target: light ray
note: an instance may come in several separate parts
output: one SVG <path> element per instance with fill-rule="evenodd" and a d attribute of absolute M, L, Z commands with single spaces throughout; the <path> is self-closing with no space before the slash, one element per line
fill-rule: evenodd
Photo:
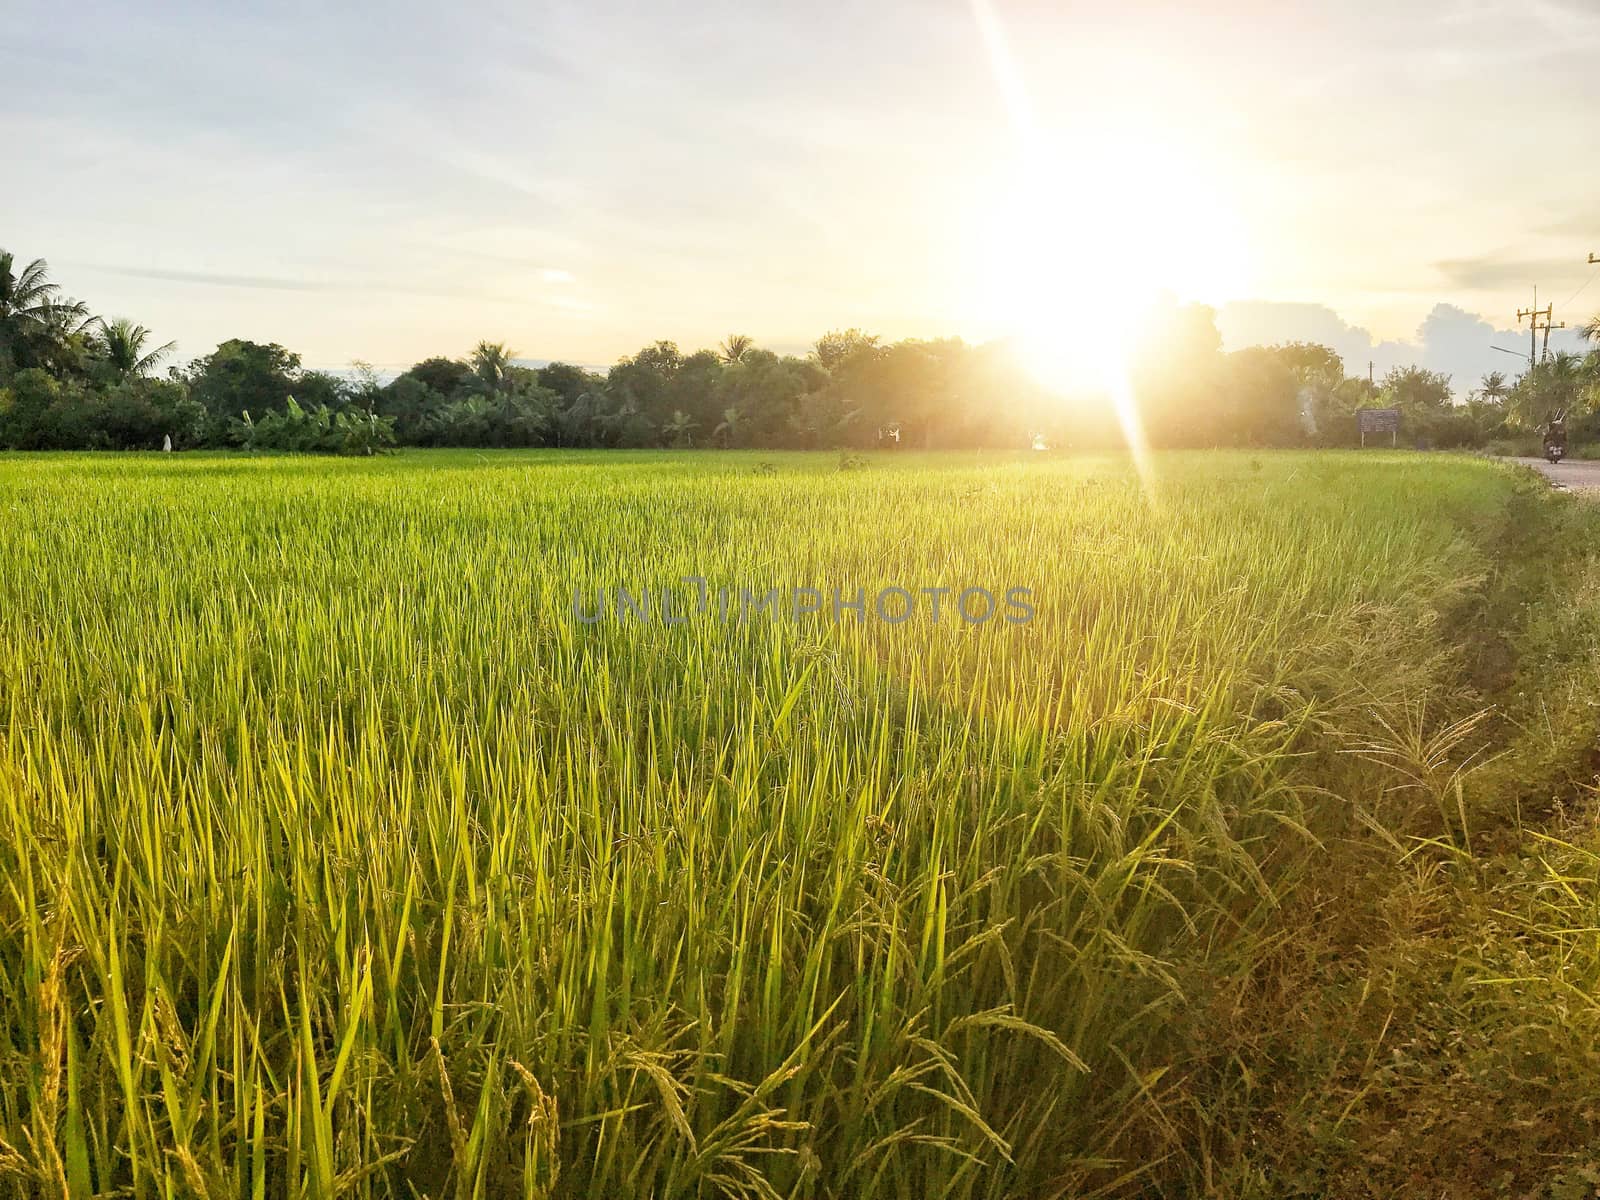
<path fill-rule="evenodd" d="M 1150 140 L 1085 126 L 1061 141 L 1045 135 L 1004 28 L 990 0 L 971 0 L 972 12 L 1015 137 L 1021 162 L 1019 177 L 1000 205 L 986 256 L 991 310 L 1020 338 L 1029 367 L 1047 388 L 1100 394 L 1111 404 L 1146 494 L 1154 500 L 1155 476 L 1130 377 L 1131 331 L 1138 327 L 1149 298 L 1139 291 L 1156 259 L 1160 228 L 1168 222 L 1172 180 L 1164 176 L 1170 161 Z M 1214 276 L 1227 269 L 1221 254 L 1196 269 Z M 1121 236 L 1136 229 L 1142 238 Z"/>

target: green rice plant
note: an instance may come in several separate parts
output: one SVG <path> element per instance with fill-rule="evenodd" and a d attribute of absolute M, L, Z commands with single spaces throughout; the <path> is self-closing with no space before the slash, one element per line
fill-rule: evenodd
<path fill-rule="evenodd" d="M 1485 462 L 1402 455 L 1176 455 L 1159 458 L 1154 497 L 1120 458 L 876 455 L 849 472 L 827 455 L 662 454 L 440 453 L 357 460 L 166 456 L 4 458 L 0 472 L 0 1194 L 303 1197 L 989 1197 L 1131 1191 L 1200 1172 L 1188 1052 L 1206 994 L 1246 976 L 1283 944 L 1282 906 L 1320 854 L 1404 780 L 1387 748 L 1417 711 L 1440 716 L 1414 738 L 1432 781 L 1454 779 L 1447 729 L 1472 709 L 1439 700 L 1456 653 L 1438 622 L 1488 569 L 1473 529 L 1503 508 L 1510 477 Z M 1032 588 L 1033 621 L 791 619 L 576 620 L 573 594 L 682 587 L 691 576 L 716 589 Z"/>

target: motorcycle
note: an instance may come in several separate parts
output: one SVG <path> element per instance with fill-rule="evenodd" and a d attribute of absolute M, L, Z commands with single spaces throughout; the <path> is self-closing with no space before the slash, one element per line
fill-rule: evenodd
<path fill-rule="evenodd" d="M 1550 421 L 1545 430 L 1543 441 L 1544 455 L 1549 463 L 1556 464 L 1564 457 L 1566 451 L 1567 437 L 1564 421 L 1558 416 Z"/>

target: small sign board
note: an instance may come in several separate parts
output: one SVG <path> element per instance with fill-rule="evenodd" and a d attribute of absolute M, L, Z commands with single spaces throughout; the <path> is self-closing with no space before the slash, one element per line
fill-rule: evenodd
<path fill-rule="evenodd" d="M 1364 447 L 1367 434 L 1391 433 L 1391 445 L 1396 443 L 1401 418 L 1400 410 L 1396 408 L 1370 408 L 1357 410 L 1358 426 Z"/>
<path fill-rule="evenodd" d="M 1396 408 L 1373 409 L 1375 408 L 1357 410 L 1360 433 L 1368 433 L 1397 432 L 1400 424 L 1400 411 Z"/>

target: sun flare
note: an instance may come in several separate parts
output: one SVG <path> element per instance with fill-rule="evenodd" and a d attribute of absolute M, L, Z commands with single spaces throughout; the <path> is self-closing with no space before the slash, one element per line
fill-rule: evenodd
<path fill-rule="evenodd" d="M 1237 293 L 1245 280 L 1246 250 L 1233 214 L 1202 173 L 1175 148 L 1130 133 L 1097 133 L 1031 147 L 995 202 L 983 252 L 985 305 L 990 322 L 1013 338 L 1042 383 L 1068 391 L 1109 389 L 1125 372 L 1143 319 L 1164 293 L 1180 300 L 1219 300 Z"/>
<path fill-rule="evenodd" d="M 996 14 L 986 0 L 972 2 L 998 88 L 1010 114 L 1018 148 L 1008 171 L 994 184 L 981 244 L 981 299 L 986 323 L 1015 340 L 1026 363 L 1041 382 L 1066 394 L 1122 392 L 1141 323 L 1161 297 L 1216 302 L 1242 292 L 1249 282 L 1248 238 L 1223 185 L 1222 166 L 1161 135 L 1159 122 L 1141 113 L 1136 98 L 1109 98 L 1102 109 L 1048 130 L 1035 111 Z"/>

